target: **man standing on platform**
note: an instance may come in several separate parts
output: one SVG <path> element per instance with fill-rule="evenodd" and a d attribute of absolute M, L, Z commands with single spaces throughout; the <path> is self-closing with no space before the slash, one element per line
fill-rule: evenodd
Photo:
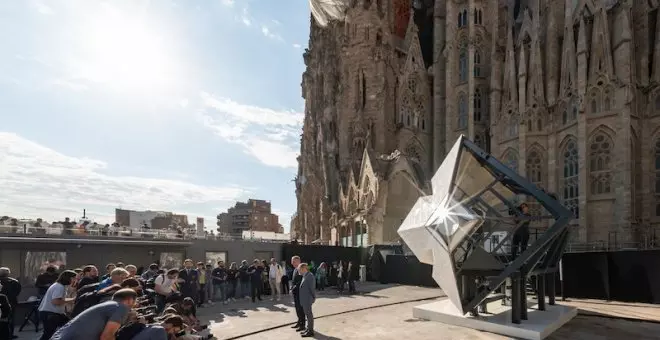
<path fill-rule="evenodd" d="M 303 277 L 298 270 L 298 266 L 300 265 L 301 261 L 299 256 L 292 256 L 291 263 L 294 269 L 292 276 L 292 284 L 291 291 L 294 299 L 294 303 L 298 320 L 296 324 L 291 328 L 295 328 L 299 332 L 305 330 L 305 316 L 304 311 L 300 302 L 300 286 L 302 282 Z"/>

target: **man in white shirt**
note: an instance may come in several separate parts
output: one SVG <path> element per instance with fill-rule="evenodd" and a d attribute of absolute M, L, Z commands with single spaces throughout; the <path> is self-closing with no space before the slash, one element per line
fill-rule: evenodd
<path fill-rule="evenodd" d="M 269 272 L 269 282 L 271 289 L 271 302 L 275 297 L 276 292 L 277 294 L 277 300 L 280 301 L 281 290 L 280 286 L 282 275 L 283 277 L 283 272 L 281 267 L 273 257 L 270 261 Z"/>
<path fill-rule="evenodd" d="M 179 271 L 178 269 L 170 269 L 165 273 L 157 276 L 154 281 L 156 294 L 155 300 L 159 314 L 164 309 L 167 298 L 173 294 L 178 293 L 175 285 L 178 279 Z"/>

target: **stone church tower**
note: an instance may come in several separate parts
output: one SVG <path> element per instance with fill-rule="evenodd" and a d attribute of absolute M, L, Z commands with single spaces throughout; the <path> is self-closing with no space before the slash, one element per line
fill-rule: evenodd
<path fill-rule="evenodd" d="M 446 150 L 462 133 L 546 190 L 556 193 L 575 214 L 574 242 L 618 243 L 648 241 L 649 231 L 660 222 L 660 132 L 656 129 L 660 120 L 660 25 L 657 0 L 642 1 L 610 0 L 347 0 L 346 20 L 334 21 L 321 28 L 312 18 L 309 49 L 303 54 L 307 68 L 303 76 L 302 89 L 306 104 L 296 189 L 298 210 L 292 221 L 292 231 L 300 241 L 360 245 L 398 241 L 397 228 L 418 196 L 430 191 L 428 181 L 442 161 Z"/>

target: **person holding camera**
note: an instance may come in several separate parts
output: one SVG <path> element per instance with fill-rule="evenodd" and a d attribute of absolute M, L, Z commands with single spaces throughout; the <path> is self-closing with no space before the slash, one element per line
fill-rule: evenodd
<path fill-rule="evenodd" d="M 49 340 L 58 328 L 66 324 L 69 320 L 65 313 L 65 305 L 74 303 L 75 298 L 66 298 L 66 294 L 67 286 L 74 282 L 77 275 L 74 271 L 64 270 L 59 276 L 56 282 L 49 287 L 42 299 L 38 308 L 40 320 L 42 321 L 43 329 L 41 340 Z"/>
<path fill-rule="evenodd" d="M 159 324 L 154 324 L 148 325 L 140 332 L 131 339 L 135 340 L 161 340 L 176 339 L 178 334 L 179 334 L 183 331 L 185 326 L 182 318 L 177 315 L 170 315 L 165 317 L 163 321 Z"/>
<path fill-rule="evenodd" d="M 123 323 L 127 320 L 129 313 L 135 304 L 137 298 L 137 294 L 133 289 L 125 288 L 114 293 L 111 301 L 104 302 L 89 308 L 80 314 L 56 331 L 50 340 L 66 340 L 85 339 L 114 340 L 117 332 Z"/>
<path fill-rule="evenodd" d="M 514 232 L 512 240 L 512 247 L 511 251 L 513 260 L 516 259 L 518 254 L 524 252 L 527 248 L 529 240 L 530 234 L 529 230 L 530 218 L 529 207 L 526 203 L 522 203 L 518 208 L 521 216 L 527 218 L 521 221 L 516 219 L 517 224 L 519 224 L 518 228 Z"/>
<path fill-rule="evenodd" d="M 176 287 L 177 279 L 178 281 L 179 270 L 174 268 L 169 270 L 165 273 L 158 276 L 154 281 L 155 286 L 154 289 L 156 293 L 155 300 L 158 309 L 157 310 L 159 313 L 162 312 L 165 307 L 166 301 L 174 295 L 178 295 L 179 293 Z"/>

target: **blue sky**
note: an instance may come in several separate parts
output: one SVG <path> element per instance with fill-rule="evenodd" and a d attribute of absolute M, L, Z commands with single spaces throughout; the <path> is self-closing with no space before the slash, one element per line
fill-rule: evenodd
<path fill-rule="evenodd" d="M 31 218 L 60 219 L 66 216 L 78 218 L 86 208 L 91 217 L 103 222 L 112 220 L 114 208 L 168 210 L 206 218 L 206 226 L 215 225 L 215 215 L 240 200 L 250 197 L 270 200 L 288 231 L 290 216 L 295 210 L 294 178 L 303 114 L 300 84 L 304 68 L 302 53 L 308 41 L 310 19 L 307 1 L 225 0 L 123 0 L 103 1 L 81 0 L 7 0 L 0 2 L 0 196 L 0 215 Z"/>

